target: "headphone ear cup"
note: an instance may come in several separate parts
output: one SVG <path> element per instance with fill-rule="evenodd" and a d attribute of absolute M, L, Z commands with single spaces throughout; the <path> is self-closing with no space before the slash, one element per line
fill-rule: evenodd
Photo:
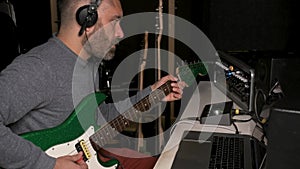
<path fill-rule="evenodd" d="M 92 4 L 90 5 L 85 5 L 79 8 L 76 13 L 76 19 L 79 25 L 81 26 L 90 27 L 94 25 L 97 21 L 98 17 L 97 8 L 97 6 Z"/>

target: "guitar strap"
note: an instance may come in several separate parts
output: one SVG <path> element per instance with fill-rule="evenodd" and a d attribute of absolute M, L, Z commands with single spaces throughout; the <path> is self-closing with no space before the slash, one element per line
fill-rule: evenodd
<path fill-rule="evenodd" d="M 124 169 L 124 168 L 122 164 L 118 159 L 111 155 L 109 155 L 101 150 L 105 150 L 103 148 L 98 151 L 99 155 L 105 158 L 108 158 L 110 160 L 117 160 L 118 162 L 118 167 L 117 168 L 121 167 L 119 168 L 123 169 Z"/>

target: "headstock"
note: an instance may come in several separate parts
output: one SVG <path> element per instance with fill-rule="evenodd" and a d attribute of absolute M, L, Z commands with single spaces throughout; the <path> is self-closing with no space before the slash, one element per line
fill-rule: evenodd
<path fill-rule="evenodd" d="M 203 76 L 207 75 L 208 74 L 206 65 L 202 62 L 197 62 L 195 63 L 189 64 L 178 67 L 176 71 L 177 75 L 180 80 L 180 81 L 184 81 L 188 86 L 192 85 L 193 82 L 195 82 L 195 79 L 198 75 Z"/>

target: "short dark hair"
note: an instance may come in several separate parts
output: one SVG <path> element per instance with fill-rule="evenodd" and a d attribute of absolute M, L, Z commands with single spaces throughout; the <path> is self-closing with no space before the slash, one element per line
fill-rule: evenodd
<path fill-rule="evenodd" d="M 83 2 L 89 2 L 89 0 L 57 0 L 57 8 L 59 24 L 64 23 L 62 22 L 67 22 L 71 20 L 71 18 L 75 18 L 75 14 L 74 14 L 78 3 Z"/>

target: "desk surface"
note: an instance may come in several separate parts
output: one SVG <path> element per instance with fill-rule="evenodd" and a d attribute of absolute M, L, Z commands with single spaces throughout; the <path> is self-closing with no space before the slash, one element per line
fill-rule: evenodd
<path fill-rule="evenodd" d="M 212 82 L 207 81 L 199 82 L 198 88 L 194 92 L 190 100 L 185 109 L 181 115 L 180 120 L 175 122 L 172 127 L 171 131 L 171 135 L 169 139 L 154 168 L 157 169 L 167 169 L 171 168 L 174 159 L 178 149 L 178 146 L 181 140 L 184 131 L 189 130 L 200 131 L 217 132 L 230 133 L 234 133 L 237 131 L 233 125 L 229 126 L 211 125 L 205 124 L 201 124 L 197 121 L 189 120 L 184 120 L 190 117 L 199 117 L 205 105 L 209 104 L 222 102 L 227 101 L 231 101 L 226 95 L 216 88 Z M 241 134 L 252 135 L 254 129 L 256 125 L 256 123 L 252 121 L 247 122 L 236 123 L 238 129 Z M 239 118 L 245 119 L 249 119 L 249 116 L 246 115 Z M 234 105 L 235 108 L 239 108 L 235 104 Z"/>

